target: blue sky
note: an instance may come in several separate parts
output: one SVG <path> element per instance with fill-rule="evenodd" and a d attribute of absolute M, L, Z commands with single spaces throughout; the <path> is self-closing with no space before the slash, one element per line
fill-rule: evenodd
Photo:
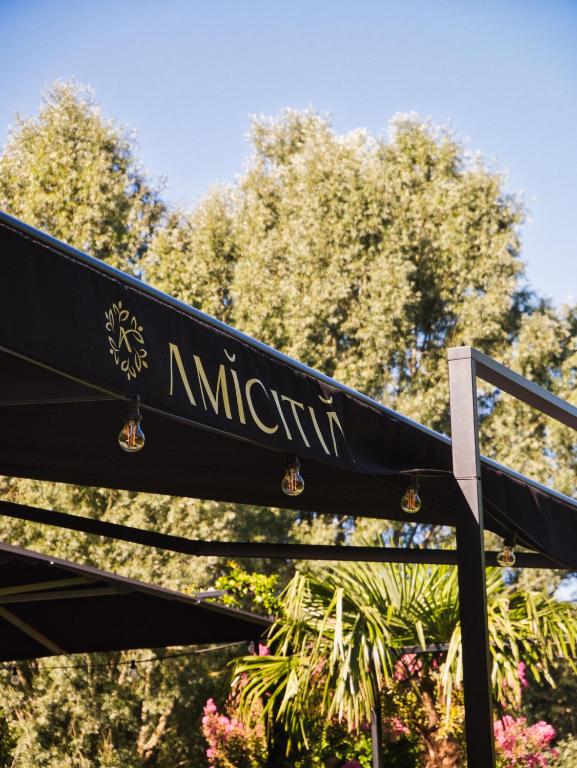
<path fill-rule="evenodd" d="M 312 107 L 332 114 L 335 128 L 343 132 L 360 126 L 381 135 L 393 113 L 414 111 L 437 122 L 449 123 L 473 151 L 479 150 L 508 174 L 508 189 L 524 193 L 532 218 L 523 228 L 524 254 L 532 286 L 558 302 L 577 297 L 577 184 L 577 1 L 463 0 L 459 2 L 360 0 L 161 0 L 0 0 L 0 137 L 3 142 L 14 111 L 35 114 L 42 89 L 53 80 L 73 78 L 93 86 L 104 112 L 138 131 L 141 157 L 150 173 L 167 176 L 171 201 L 193 204 L 213 182 L 234 180 L 249 151 L 246 138 L 250 114 L 274 114 L 284 107 Z"/>

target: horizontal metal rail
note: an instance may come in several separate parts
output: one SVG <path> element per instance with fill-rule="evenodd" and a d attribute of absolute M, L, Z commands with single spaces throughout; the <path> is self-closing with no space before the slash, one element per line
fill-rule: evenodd
<path fill-rule="evenodd" d="M 213 541 L 196 540 L 54 511 L 0 500 L 0 515 L 100 536 L 193 556 L 216 556 L 230 558 L 265 558 L 291 560 L 309 560 L 363 562 L 381 562 L 457 565 L 457 551 L 449 549 L 433 549 L 368 546 L 355 546 Z M 518 567 L 565 569 L 567 567 L 540 553 L 517 553 L 517 563 Z M 497 566 L 497 552 L 486 552 L 487 565 Z"/>
<path fill-rule="evenodd" d="M 512 396 L 577 431 L 577 407 L 563 400 L 539 385 L 527 379 L 474 348 L 465 346 L 448 349 L 448 361 L 462 359 L 473 359 L 476 364 L 476 376 L 480 378 Z"/>

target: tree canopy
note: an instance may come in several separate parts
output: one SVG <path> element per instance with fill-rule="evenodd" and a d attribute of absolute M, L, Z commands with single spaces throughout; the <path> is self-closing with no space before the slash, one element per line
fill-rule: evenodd
<path fill-rule="evenodd" d="M 127 271 L 139 271 L 138 264 L 147 250 L 150 238 L 164 210 L 159 187 L 149 182 L 134 153 L 134 142 L 127 131 L 102 117 L 91 90 L 71 83 L 58 82 L 48 88 L 37 118 L 27 118 L 17 115 L 6 146 L 0 158 L 0 208 L 74 246 Z"/>
<path fill-rule="evenodd" d="M 227 195 L 216 189 L 180 226 L 187 234 L 186 243 L 161 233 L 152 248 L 146 276 L 155 284 L 193 302 L 206 296 L 204 287 L 218 277 L 221 281 L 220 305 L 209 299 L 211 308 L 248 333 L 325 372 L 433 426 L 447 428 L 445 353 L 447 346 L 469 343 L 501 357 L 517 333 L 525 300 L 517 227 L 523 216 L 518 204 L 503 192 L 501 178 L 478 163 L 468 162 L 463 147 L 449 133 L 412 119 L 395 120 L 390 141 L 358 131 L 344 136 L 336 135 L 327 120 L 315 114 L 287 111 L 275 120 L 252 123 L 253 156 L 245 176 Z"/>

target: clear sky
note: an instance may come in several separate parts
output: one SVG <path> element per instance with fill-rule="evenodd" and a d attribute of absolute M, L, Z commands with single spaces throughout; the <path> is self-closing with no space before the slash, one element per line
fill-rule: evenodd
<path fill-rule="evenodd" d="M 14 111 L 35 114 L 42 89 L 57 77 L 93 85 L 104 112 L 138 131 L 141 156 L 150 173 L 168 178 L 167 196 L 171 201 L 193 204 L 213 182 L 234 180 L 248 152 L 246 136 L 251 113 L 275 114 L 284 107 L 312 107 L 331 114 L 338 132 L 362 127 L 381 135 L 393 113 L 414 111 L 437 122 L 449 123 L 473 151 L 479 150 L 508 174 L 508 189 L 524 193 L 532 218 L 523 228 L 524 254 L 532 286 L 559 303 L 577 294 L 577 0 L 462 0 L 458 2 L 401 0 L 29 0 L 0 0 L 0 134 L 3 141 Z"/>

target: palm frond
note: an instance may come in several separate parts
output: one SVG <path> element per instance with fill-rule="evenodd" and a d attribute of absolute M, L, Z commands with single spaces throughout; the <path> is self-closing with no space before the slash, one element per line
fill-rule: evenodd
<path fill-rule="evenodd" d="M 335 718 L 346 723 L 352 731 L 370 720 L 371 712 L 384 688 L 394 685 L 400 657 L 405 647 L 426 647 L 431 644 L 448 647 L 437 671 L 441 697 L 445 699 L 446 713 L 450 712 L 454 688 L 461 685 L 463 667 L 458 608 L 457 568 L 446 566 L 418 566 L 372 563 L 340 563 L 321 572 L 296 574 L 282 594 L 283 613 L 268 633 L 271 656 L 239 659 L 234 672 L 245 680 L 239 690 L 242 711 L 250 711 L 257 703 L 265 702 L 265 716 L 280 720 L 296 742 L 306 744 L 307 713 L 312 705 L 328 720 Z M 497 700 L 508 701 L 520 695 L 519 663 L 523 661 L 537 680 L 544 679 L 554 685 L 554 672 L 562 658 L 577 672 L 577 616 L 574 607 L 541 593 L 519 590 L 504 583 L 500 569 L 487 569 L 488 616 L 493 686 Z"/>

